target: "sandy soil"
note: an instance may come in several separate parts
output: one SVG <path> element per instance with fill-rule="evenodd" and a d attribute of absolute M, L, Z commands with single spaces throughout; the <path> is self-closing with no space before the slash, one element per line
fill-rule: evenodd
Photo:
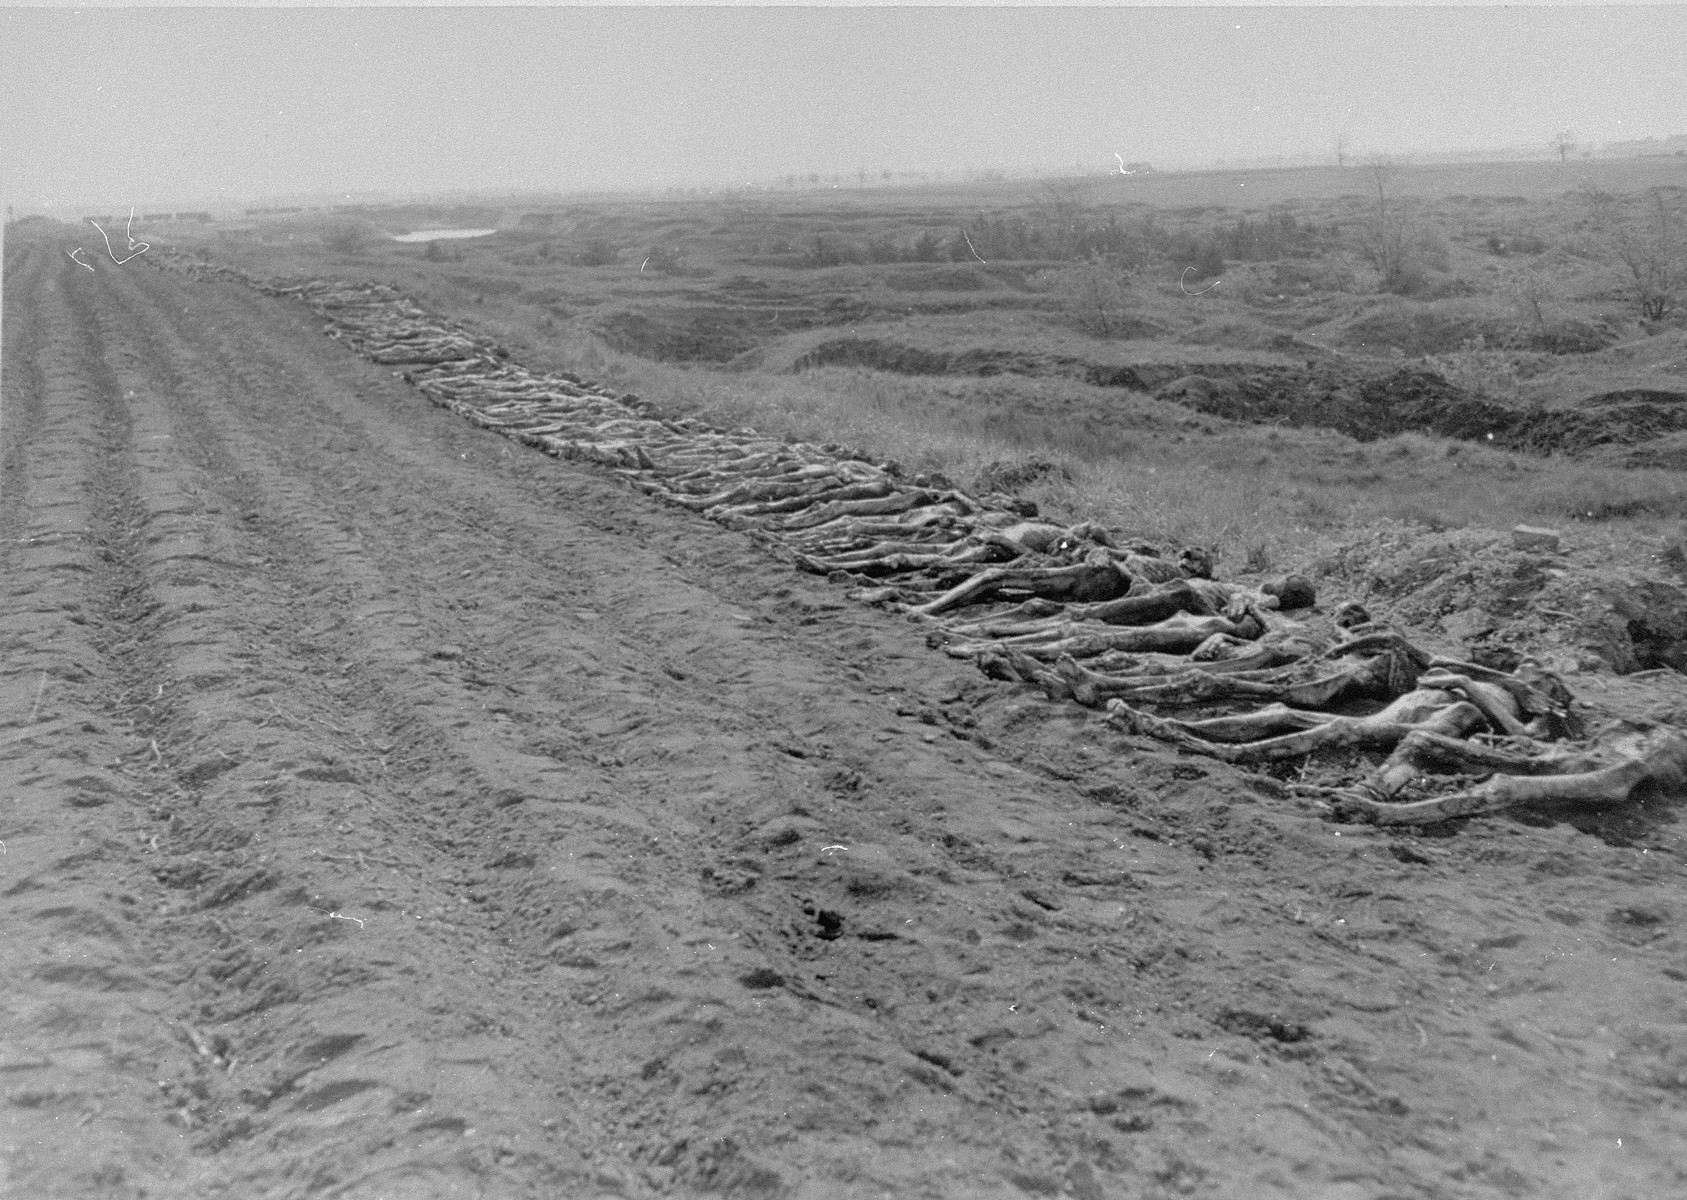
<path fill-rule="evenodd" d="M 605 472 L 548 459 L 466 424 L 326 338 L 303 305 L 132 263 L 84 271 L 41 226 L 13 228 L 6 245 L 0 554 L 0 1193 L 8 1197 L 284 1197 L 993 1196 L 1317 1198 L 1663 1197 L 1687 1194 L 1687 875 L 1676 804 L 1658 801 L 1619 824 L 1507 817 L 1414 834 L 1335 826 L 1298 812 L 1276 785 L 1108 731 L 1096 715 L 984 677 L 925 648 L 919 628 L 844 602 L 841 588 L 796 576 L 738 535 L 634 493 Z"/>

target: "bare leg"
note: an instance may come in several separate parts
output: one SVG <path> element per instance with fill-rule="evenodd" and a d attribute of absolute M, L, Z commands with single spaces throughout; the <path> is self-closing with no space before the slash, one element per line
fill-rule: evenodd
<path fill-rule="evenodd" d="M 1072 610 L 1071 615 L 1076 618 L 1089 619 L 1113 625 L 1147 625 L 1184 612 L 1196 615 L 1207 615 L 1215 610 L 1186 580 L 1175 580 L 1140 596 L 1130 596 Z"/>
<path fill-rule="evenodd" d="M 1590 770 L 1602 765 L 1597 756 L 1584 751 L 1531 755 L 1498 749 L 1420 729 L 1404 739 L 1389 758 L 1364 785 L 1365 791 L 1379 797 L 1393 796 L 1411 783 L 1428 775 L 1481 775 L 1497 773 L 1515 775 L 1573 774 Z"/>
<path fill-rule="evenodd" d="M 1069 566 L 1042 568 L 998 568 L 981 572 L 926 604 L 910 608 L 909 612 L 922 616 L 936 616 L 950 609 L 981 601 L 1001 588 L 1020 588 L 1051 599 L 1063 599 L 1076 596 L 1116 594 L 1128 585 L 1128 580 L 1113 567 L 1082 563 Z"/>
<path fill-rule="evenodd" d="M 1538 776 L 1498 775 L 1472 788 L 1449 796 L 1395 805 L 1357 794 L 1345 795 L 1336 803 L 1337 814 L 1383 824 L 1428 824 L 1460 817 L 1494 812 L 1521 805 L 1546 802 L 1617 803 L 1627 799 L 1642 782 L 1675 787 L 1687 773 L 1687 737 L 1665 726 L 1616 740 L 1609 747 L 1620 761 L 1607 767 L 1575 773 Z"/>
<path fill-rule="evenodd" d="M 1237 744 L 1228 744 L 1203 738 L 1184 723 L 1152 716 L 1115 699 L 1107 705 L 1109 720 L 1123 729 L 1165 740 L 1186 750 L 1241 765 L 1299 757 L 1332 747 L 1392 750 L 1413 731 L 1422 729 L 1457 737 L 1468 733 L 1485 723 L 1482 714 L 1475 706 L 1440 692 L 1420 692 L 1401 698 L 1417 702 L 1413 707 L 1398 702 L 1366 718 L 1331 717 L 1303 731 Z M 1415 705 L 1430 707 L 1426 713 Z"/>
<path fill-rule="evenodd" d="M 1283 701 L 1302 708 L 1321 709 L 1349 691 L 1371 689 L 1372 679 L 1366 664 L 1356 664 L 1324 678 L 1306 681 L 1256 681 L 1197 667 L 1169 676 L 1112 676 L 1089 670 L 1067 654 L 1057 659 L 1056 670 L 1067 682 L 1072 696 L 1085 705 L 1094 706 L 1109 696 L 1154 705 L 1193 705 L 1233 699 Z"/>

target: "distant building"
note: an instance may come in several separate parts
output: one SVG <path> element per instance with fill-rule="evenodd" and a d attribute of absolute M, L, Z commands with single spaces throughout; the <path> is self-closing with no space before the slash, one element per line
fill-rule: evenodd
<path fill-rule="evenodd" d="M 142 219 L 148 221 L 154 221 L 167 222 L 172 219 L 172 214 L 166 212 L 164 213 L 144 213 Z"/>

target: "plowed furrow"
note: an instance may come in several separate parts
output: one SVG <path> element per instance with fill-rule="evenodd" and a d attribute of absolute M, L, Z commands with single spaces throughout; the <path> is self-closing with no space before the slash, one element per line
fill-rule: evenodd
<path fill-rule="evenodd" d="M 104 364 L 106 346 L 89 320 L 93 291 L 74 264 L 56 262 L 50 248 L 33 247 L 19 263 L 8 246 L 3 414 L 5 470 L 0 485 L 0 575 L 7 599 L 0 656 L 0 968 L 6 981 L 4 1050 L 0 1054 L 7 1091 L 0 1118 L 7 1159 L 6 1182 L 21 1195 L 73 1196 L 197 1186 L 209 1176 L 180 1143 L 179 1109 L 158 1085 L 192 1069 L 197 1053 L 173 1021 L 156 940 L 140 913 L 155 914 L 166 893 L 152 876 L 154 837 L 168 829 L 157 807 L 156 757 L 147 753 L 154 721 L 147 705 L 160 697 L 160 657 L 147 649 L 153 606 L 137 556 L 143 509 L 136 497 L 128 412 Z"/>

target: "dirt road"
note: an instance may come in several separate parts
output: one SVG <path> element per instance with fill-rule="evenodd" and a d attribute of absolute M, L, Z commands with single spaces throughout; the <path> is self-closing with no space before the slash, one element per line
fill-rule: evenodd
<path fill-rule="evenodd" d="M 0 1194 L 9 1197 L 972 1197 L 1660 1197 L 1687 1194 L 1687 848 L 1672 804 L 1605 822 L 1485 820 L 1426 836 L 1341 828 L 1298 813 L 1278 788 L 1108 731 L 1092 713 L 988 680 L 926 648 L 919 632 L 768 559 L 747 538 L 469 426 L 326 338 L 304 305 L 131 263 L 88 271 L 67 259 L 51 225 L 24 223 L 6 238 L 0 556 Z"/>

